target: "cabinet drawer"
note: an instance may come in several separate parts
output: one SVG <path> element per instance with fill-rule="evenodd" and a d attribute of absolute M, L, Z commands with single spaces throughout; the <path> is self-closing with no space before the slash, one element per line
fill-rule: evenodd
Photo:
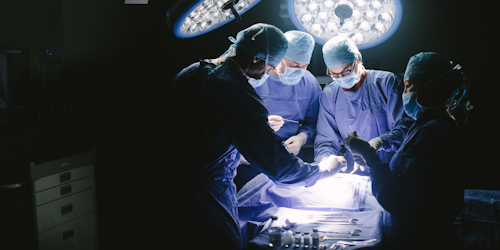
<path fill-rule="evenodd" d="M 97 249 L 95 240 L 96 241 L 95 237 L 91 237 L 87 239 L 74 245 L 64 249 L 65 250 L 93 250 Z"/>
<path fill-rule="evenodd" d="M 85 178 L 71 182 L 63 184 L 59 186 L 49 189 L 36 193 L 36 205 L 38 206 L 50 202 L 54 200 L 74 194 L 89 188 L 93 188 L 93 180 L 91 176 Z"/>
<path fill-rule="evenodd" d="M 62 172 L 41 178 L 35 181 L 35 192 L 38 192 L 60 185 L 76 180 L 92 175 L 92 169 L 93 165 L 87 165 L 81 167 Z"/>
<path fill-rule="evenodd" d="M 94 235 L 95 229 L 94 212 L 83 216 L 69 222 L 63 224 L 39 234 L 38 236 L 39 244 L 39 250 L 58 250 L 66 248 L 81 242 L 82 241 L 89 238 Z"/>
<path fill-rule="evenodd" d="M 42 232 L 58 225 L 64 223 L 91 212 L 93 212 L 94 208 L 94 205 L 93 188 L 56 200 L 52 202 L 41 205 L 36 208 L 37 212 L 37 216 L 38 232 Z"/>

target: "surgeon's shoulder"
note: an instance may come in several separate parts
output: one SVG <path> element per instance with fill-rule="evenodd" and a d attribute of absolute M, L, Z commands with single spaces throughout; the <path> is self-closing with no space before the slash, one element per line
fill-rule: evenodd
<path fill-rule="evenodd" d="M 444 139 L 447 138 L 451 138 L 455 136 L 457 131 L 457 127 L 453 122 L 452 120 L 444 119 L 433 119 L 431 120 L 426 122 L 423 127 L 422 127 L 425 132 L 422 136 L 426 138 L 440 138 Z"/>
<path fill-rule="evenodd" d="M 322 94 L 329 95 L 333 95 L 333 94 L 338 92 L 340 88 L 340 86 L 334 82 L 331 82 L 331 83 L 323 88 Z"/>

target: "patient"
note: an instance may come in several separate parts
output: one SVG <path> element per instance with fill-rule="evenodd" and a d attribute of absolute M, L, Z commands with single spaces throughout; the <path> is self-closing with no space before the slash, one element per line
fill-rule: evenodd
<path fill-rule="evenodd" d="M 464 195 L 462 170 L 453 162 L 459 148 L 457 137 L 459 131 L 453 116 L 449 113 L 450 99 L 463 83 L 462 73 L 440 54 L 429 52 L 423 52 L 410 57 L 404 76 L 405 89 L 402 96 L 406 113 L 416 121 L 406 135 L 403 143 L 389 164 L 382 162 L 375 150 L 364 139 L 357 136 L 356 132 L 350 133 L 346 138 L 346 147 L 353 153 L 358 164 L 368 166 L 370 170 L 373 193 L 384 209 L 384 249 L 428 248 L 437 249 L 458 249 L 459 239 L 453 226 L 456 217 L 462 209 Z"/>

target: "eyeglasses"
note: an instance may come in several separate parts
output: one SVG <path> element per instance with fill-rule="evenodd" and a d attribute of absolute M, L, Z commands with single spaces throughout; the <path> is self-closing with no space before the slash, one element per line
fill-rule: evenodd
<path fill-rule="evenodd" d="M 352 68 L 353 70 L 354 65 L 350 65 L 345 68 L 344 69 L 341 73 L 335 73 L 329 72 L 328 68 L 327 70 L 327 74 L 333 79 L 338 78 L 340 78 L 342 74 L 342 78 L 343 77 L 350 75 L 352 72 Z"/>

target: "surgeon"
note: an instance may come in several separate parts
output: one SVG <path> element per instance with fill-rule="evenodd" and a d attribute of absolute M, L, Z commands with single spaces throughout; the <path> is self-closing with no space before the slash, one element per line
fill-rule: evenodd
<path fill-rule="evenodd" d="M 187 67 L 177 74 L 172 81 L 168 94 L 168 112 L 167 116 L 165 142 L 172 146 L 166 151 L 168 163 L 172 159 L 183 159 L 181 164 L 165 163 L 163 170 L 164 182 L 173 185 L 164 192 L 164 199 L 172 202 L 160 208 L 163 227 L 158 231 L 171 227 L 175 228 L 175 233 L 161 236 L 168 249 L 172 244 L 180 243 L 185 248 L 195 247 L 225 249 L 239 249 L 243 247 L 239 225 L 235 185 L 233 181 L 242 153 L 250 164 L 279 185 L 302 186 L 312 186 L 318 180 L 336 174 L 338 165 L 333 157 L 322 165 L 305 163 L 287 150 L 281 137 L 273 132 L 268 123 L 268 113 L 261 99 L 253 88 L 266 81 L 270 71 L 282 61 L 288 49 L 288 42 L 282 31 L 269 24 L 258 23 L 238 32 L 236 38 L 229 38 L 234 43 L 222 57 L 211 60 L 202 60 Z M 171 223 L 170 219 L 181 218 L 180 224 Z"/>
<path fill-rule="evenodd" d="M 266 82 L 254 89 L 262 99 L 270 115 L 269 120 L 270 126 L 283 140 L 288 152 L 292 153 L 301 157 L 301 147 L 307 144 L 313 146 L 316 133 L 316 125 L 319 107 L 319 96 L 321 89 L 317 80 L 307 69 L 311 59 L 315 44 L 314 38 L 310 34 L 299 31 L 293 30 L 284 33 L 288 43 L 288 49 L 283 60 L 279 63 L 275 69 L 270 71 L 269 77 Z M 242 164 L 238 169 L 238 173 L 235 179 L 238 189 L 259 172 L 249 165 Z"/>
<path fill-rule="evenodd" d="M 323 45 L 323 55 L 327 70 L 334 82 L 324 88 L 320 96 L 320 106 L 317 125 L 317 134 L 315 142 L 315 161 L 319 162 L 326 157 L 333 155 L 340 158 L 344 150 L 341 146 L 349 131 L 356 130 L 359 136 L 368 139 L 371 145 L 376 148 L 381 159 L 388 163 L 401 143 L 406 132 L 413 122 L 411 118 L 405 116 L 401 96 L 404 88 L 394 73 L 377 70 L 367 70 L 363 67 L 361 54 L 353 41 L 341 35 L 332 38 Z M 351 153 L 346 149 L 345 156 L 349 172 L 359 169 L 363 170 L 364 166 L 355 162 Z M 357 171 L 356 173 L 367 175 L 366 172 Z"/>
<path fill-rule="evenodd" d="M 410 58 L 404 76 L 405 89 L 403 95 L 404 108 L 407 114 L 416 120 L 407 133 L 401 146 L 389 164 L 385 163 L 370 144 L 355 131 L 349 134 L 346 139 L 346 146 L 355 154 L 360 156 L 370 169 L 373 193 L 384 209 L 384 244 L 387 249 L 459 249 L 457 234 L 453 226 L 456 217 L 462 208 L 464 196 L 463 183 L 464 179 L 463 172 L 456 160 L 460 157 L 459 131 L 453 116 L 448 113 L 451 98 L 457 93 L 457 89 L 464 83 L 462 73 L 440 54 L 432 52 L 421 52 Z"/>

